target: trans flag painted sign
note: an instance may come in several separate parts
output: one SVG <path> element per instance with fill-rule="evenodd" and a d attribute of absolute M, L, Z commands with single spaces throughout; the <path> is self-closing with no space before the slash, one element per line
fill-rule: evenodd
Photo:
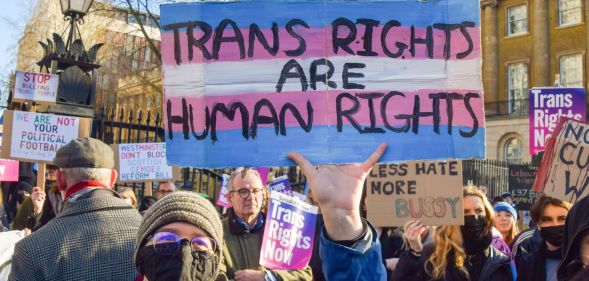
<path fill-rule="evenodd" d="M 318 1 L 261 1 L 184 3 L 161 5 L 161 13 L 165 124 L 168 162 L 173 165 L 214 168 L 248 166 L 284 166 L 293 164 L 285 157 L 288 151 L 298 151 L 315 164 L 362 162 L 383 141 L 390 145 L 381 161 L 392 162 L 407 160 L 484 157 L 485 132 L 483 96 L 481 78 L 480 15 L 479 0 L 393 1 Z"/>

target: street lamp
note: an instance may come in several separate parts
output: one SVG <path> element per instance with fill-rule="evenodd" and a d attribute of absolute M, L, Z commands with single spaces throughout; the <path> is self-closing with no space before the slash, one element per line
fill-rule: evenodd
<path fill-rule="evenodd" d="M 88 12 L 94 0 L 60 0 L 61 8 L 63 14 L 65 18 L 64 19 L 70 23 L 70 30 L 67 41 L 65 45 L 66 49 L 70 52 L 71 46 L 75 40 L 76 35 L 81 39 L 81 35 L 78 27 L 78 23 L 83 23 L 83 18 Z"/>
<path fill-rule="evenodd" d="M 93 109 L 95 101 L 96 87 L 96 79 L 95 70 L 101 66 L 96 63 L 98 51 L 103 44 L 101 43 L 96 44 L 86 51 L 78 25 L 84 24 L 84 19 L 94 1 L 92 0 L 60 0 L 61 9 L 64 16 L 64 20 L 69 23 L 69 29 L 68 36 L 64 44 L 64 38 L 58 34 L 54 33 L 52 40 L 47 38 L 46 42 L 39 41 L 44 50 L 44 57 L 37 63 L 41 68 L 42 72 L 44 68 L 48 72 L 60 74 L 56 105 L 48 105 L 47 112 L 71 115 L 86 116 L 93 116 Z"/>
<path fill-rule="evenodd" d="M 88 13 L 89 9 L 93 2 L 93 0 L 60 0 L 61 7 L 62 13 L 66 16 L 78 16 L 81 18 Z"/>

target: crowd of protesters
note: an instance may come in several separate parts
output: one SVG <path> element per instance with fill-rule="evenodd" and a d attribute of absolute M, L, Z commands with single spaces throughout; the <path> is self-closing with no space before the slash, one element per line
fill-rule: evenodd
<path fill-rule="evenodd" d="M 2 186 L 2 231 L 23 230 L 25 237 L 15 244 L 8 280 L 260 280 L 365 280 L 528 281 L 550 281 L 589 280 L 589 199 L 585 198 L 572 205 L 559 199 L 542 195 L 537 198 L 530 212 L 532 221 L 528 230 L 518 221 L 520 216 L 508 193 L 493 199 L 492 205 L 486 195 L 486 187 L 467 186 L 463 190 L 464 225 L 427 226 L 418 220 L 409 221 L 402 227 L 374 227 L 365 216 L 363 185 L 368 173 L 387 148 L 382 144 L 364 163 L 345 165 L 324 165 L 317 168 L 296 151 L 288 155 L 306 176 L 309 186 L 308 200 L 319 207 L 313 255 L 308 266 L 298 270 L 273 270 L 260 266 L 260 253 L 264 231 L 269 192 L 256 169 L 244 168 L 235 170 L 229 177 L 227 198 L 232 207 L 223 215 L 206 199 L 193 192 L 180 191 L 172 181 L 161 182 L 157 187 L 155 197 L 146 196 L 138 201 L 133 189 L 126 188 L 115 192 L 113 188 L 117 178 L 114 153 L 109 146 L 98 140 L 90 138 L 78 138 L 59 149 L 46 175 L 46 183 L 43 189 L 34 185 L 34 168 L 24 165 L 22 181 Z"/>

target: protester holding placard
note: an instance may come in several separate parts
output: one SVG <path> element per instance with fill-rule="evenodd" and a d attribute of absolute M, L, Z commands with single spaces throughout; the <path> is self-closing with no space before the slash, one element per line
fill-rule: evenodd
<path fill-rule="evenodd" d="M 421 241 L 421 234 L 426 228 L 420 221 L 414 220 L 405 224 L 405 235 L 411 249 L 402 255 L 392 276 L 392 280 L 399 280 L 428 281 L 433 280 L 456 281 L 464 280 L 473 281 L 510 281 L 514 280 L 509 258 L 491 245 L 494 211 L 487 199 L 476 187 L 470 186 L 463 189 L 465 222 L 463 226 L 455 225 L 447 225 L 438 227 L 434 235 L 434 244 L 423 245 Z"/>
<path fill-rule="evenodd" d="M 565 222 L 572 204 L 556 198 L 544 195 L 541 195 L 537 200 L 532 207 L 531 212 L 532 219 L 538 223 L 539 231 L 539 239 L 534 239 L 534 235 L 528 238 L 531 245 L 526 249 L 519 246 L 514 258 L 516 262 L 518 274 L 517 281 L 557 281 L 556 269 L 562 259 L 563 234 L 565 229 Z"/>
<path fill-rule="evenodd" d="M 99 140 L 86 137 L 75 139 L 63 146 L 56 152 L 53 163 L 60 168 L 57 174 L 57 182 L 60 189 L 65 192 L 63 207 L 58 216 L 40 229 L 16 244 L 14 254 L 11 274 L 8 280 L 15 281 L 54 280 L 93 280 L 98 279 L 121 280 L 132 280 L 136 274 L 132 258 L 136 234 L 141 222 L 141 216 L 133 207 L 128 205 L 112 188 L 116 180 L 117 173 L 114 169 L 114 154 L 111 148 Z"/>
<path fill-rule="evenodd" d="M 324 220 L 324 226 L 321 232 L 320 245 L 320 256 L 323 262 L 323 271 L 327 280 L 378 280 L 382 281 L 386 280 L 386 271 L 381 261 L 382 257 L 380 244 L 374 227 L 366 220 L 360 216 L 360 205 L 364 183 L 367 176 L 386 150 L 386 144 L 381 144 L 363 163 L 346 165 L 323 165 L 317 169 L 304 157 L 298 153 L 289 153 L 288 157 L 297 163 L 305 175 L 314 199 L 322 211 Z"/>
<path fill-rule="evenodd" d="M 264 204 L 266 204 L 267 192 L 262 183 L 259 173 L 253 169 L 246 168 L 237 170 L 231 174 L 228 183 L 228 198 L 232 206 L 228 212 L 228 217 L 223 220 L 224 241 L 223 252 L 224 259 L 220 270 L 221 274 L 230 279 L 243 280 L 276 280 L 312 280 L 312 274 L 309 266 L 302 270 L 271 270 L 262 268 L 259 263 L 261 253 L 264 229 L 266 221 L 265 214 L 261 212 Z"/>

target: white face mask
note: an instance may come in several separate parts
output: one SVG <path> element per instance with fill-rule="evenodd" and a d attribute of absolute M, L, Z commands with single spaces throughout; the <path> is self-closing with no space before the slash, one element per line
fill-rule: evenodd
<path fill-rule="evenodd" d="M 125 198 L 125 202 L 129 205 L 133 205 L 132 202 L 131 198 Z"/>

